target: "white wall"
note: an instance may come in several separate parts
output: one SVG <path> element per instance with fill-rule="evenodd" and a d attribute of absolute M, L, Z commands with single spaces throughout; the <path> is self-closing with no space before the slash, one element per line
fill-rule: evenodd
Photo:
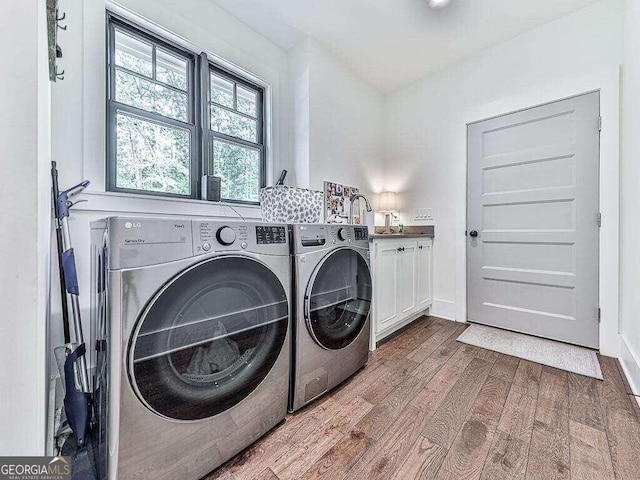
<path fill-rule="evenodd" d="M 359 187 L 365 193 L 377 192 L 382 179 L 383 143 L 383 96 L 336 59 L 328 51 L 315 41 L 309 39 L 310 73 L 310 151 L 309 176 L 311 188 L 322 190 L 324 180 L 332 181 Z"/>
<path fill-rule="evenodd" d="M 640 395 L 640 307 L 640 297 L 637 290 L 640 285 L 640 250 L 637 245 L 640 234 L 640 219 L 637 214 L 640 203 L 640 141 L 640 53 L 640 2 L 633 0 L 627 0 L 625 14 L 625 45 L 624 51 L 622 109 L 623 121 L 621 180 L 622 189 L 621 194 L 621 315 L 622 363 L 634 392 Z"/>
<path fill-rule="evenodd" d="M 461 262 L 457 246 L 463 232 L 455 219 L 460 216 L 459 195 L 464 186 L 460 188 L 459 154 L 460 148 L 459 128 L 469 112 L 485 106 L 502 102 L 511 97 L 522 96 L 548 85 L 561 84 L 602 71 L 616 71 L 621 61 L 623 0 L 605 0 L 489 49 L 455 66 L 388 95 L 385 99 L 386 128 L 388 132 L 386 153 L 387 165 L 384 188 L 402 193 L 401 217 L 405 224 L 412 224 L 413 208 L 432 207 L 436 232 L 434 247 L 434 313 L 453 318 L 460 316 L 455 305 L 464 300 L 456 288 L 456 264 Z"/>
<path fill-rule="evenodd" d="M 290 141 L 292 168 L 288 175 L 287 184 L 309 189 L 310 181 L 310 88 L 310 41 L 300 41 L 289 53 L 290 117 Z"/>
<path fill-rule="evenodd" d="M 0 455 L 40 455 L 44 454 L 46 387 L 45 371 L 46 293 L 46 236 L 49 200 L 49 190 L 39 188 L 48 175 L 49 103 L 49 86 L 47 74 L 46 49 L 45 1 L 20 2 L 12 6 L 10 14 L 3 17 L 0 28 L 0 55 L 3 61 L 0 89 L 3 93 L 3 107 L 0 113 L 0 156 L 3 160 L 2 185 L 0 189 L 0 201 L 3 206 L 3 234 L 0 239 L 0 303 L 2 310 L 0 325 L 0 430 Z"/>
<path fill-rule="evenodd" d="M 296 178 L 298 185 L 322 191 L 324 181 L 332 181 L 358 187 L 366 194 L 379 191 L 383 172 L 383 96 L 339 61 L 315 40 L 307 38 L 290 51 L 292 127 L 292 154 L 296 169 Z"/>

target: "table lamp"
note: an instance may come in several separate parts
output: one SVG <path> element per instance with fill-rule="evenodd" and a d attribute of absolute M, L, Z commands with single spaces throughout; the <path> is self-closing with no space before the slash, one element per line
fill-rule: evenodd
<path fill-rule="evenodd" d="M 393 233 L 390 228 L 391 224 L 391 217 L 393 212 L 397 211 L 397 197 L 395 192 L 381 192 L 379 199 L 379 211 L 385 214 L 385 229 L 384 234 L 389 234 Z"/>

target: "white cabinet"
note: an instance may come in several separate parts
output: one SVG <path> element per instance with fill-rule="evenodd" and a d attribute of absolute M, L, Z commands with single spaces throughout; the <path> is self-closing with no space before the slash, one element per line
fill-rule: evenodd
<path fill-rule="evenodd" d="M 373 276 L 381 281 L 374 281 L 374 304 L 375 316 L 380 327 L 386 328 L 394 323 L 395 319 L 398 315 L 398 298 L 396 294 L 397 289 L 398 277 L 397 273 L 399 265 L 397 246 L 390 243 L 380 243 L 374 251 L 374 257 Z"/>
<path fill-rule="evenodd" d="M 417 293 L 415 288 L 417 279 L 417 246 L 415 242 L 403 242 L 397 246 L 397 266 L 396 275 L 397 281 L 396 294 L 398 301 L 397 313 L 399 317 L 403 317 L 407 314 L 413 313 L 417 307 Z"/>
<path fill-rule="evenodd" d="M 432 252 L 433 240 L 429 238 L 408 238 L 397 237 L 386 239 L 373 239 L 373 263 L 374 303 L 372 314 L 371 350 L 375 349 L 376 342 L 409 323 L 432 305 Z"/>
<path fill-rule="evenodd" d="M 419 311 L 428 308 L 432 303 L 432 250 L 433 242 L 431 238 L 426 240 L 419 240 L 417 243 L 416 265 L 417 275 L 417 304 Z"/>

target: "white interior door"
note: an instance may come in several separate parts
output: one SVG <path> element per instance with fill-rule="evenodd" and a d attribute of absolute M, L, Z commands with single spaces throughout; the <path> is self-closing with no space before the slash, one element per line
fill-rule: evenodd
<path fill-rule="evenodd" d="M 594 348 L 598 347 L 599 137 L 599 92 L 580 96 L 469 125 L 468 130 L 467 273 L 468 317 L 470 321 Z"/>

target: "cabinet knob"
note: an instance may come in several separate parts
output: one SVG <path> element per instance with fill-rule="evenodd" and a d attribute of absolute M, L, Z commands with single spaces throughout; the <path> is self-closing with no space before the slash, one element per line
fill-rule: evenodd
<path fill-rule="evenodd" d="M 405 248 L 403 247 L 398 247 L 397 250 L 399 252 L 404 252 L 405 250 Z"/>
<path fill-rule="evenodd" d="M 421 251 L 423 249 L 423 245 L 421 245 L 418 247 Z"/>

